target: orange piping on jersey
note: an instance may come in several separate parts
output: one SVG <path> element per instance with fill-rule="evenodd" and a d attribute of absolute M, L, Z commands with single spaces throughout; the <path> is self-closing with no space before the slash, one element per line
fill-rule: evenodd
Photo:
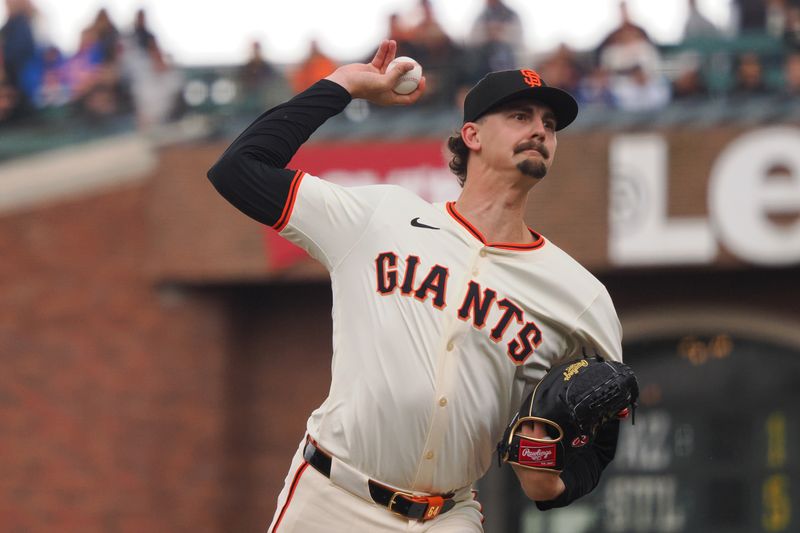
<path fill-rule="evenodd" d="M 478 230 L 473 226 L 465 219 L 462 216 L 455 208 L 455 202 L 447 202 L 446 207 L 449 214 L 458 222 L 463 226 L 479 240 L 485 244 L 486 242 L 484 237 L 479 230 Z"/>
<path fill-rule="evenodd" d="M 291 217 L 297 193 L 301 182 L 305 174 L 302 170 L 297 170 L 292 180 L 290 187 L 288 196 L 285 203 L 283 211 L 279 219 L 272 227 L 279 232 L 283 230 Z"/>
<path fill-rule="evenodd" d="M 281 522 L 285 514 L 292 499 L 296 489 L 301 476 L 305 470 L 309 465 L 309 463 L 304 461 L 296 473 L 291 486 L 290 492 L 273 529 L 271 533 L 276 533 Z"/>
<path fill-rule="evenodd" d="M 487 246 L 492 247 L 511 250 L 525 251 L 539 249 L 546 243 L 545 239 L 529 227 L 528 229 L 536 241 L 528 243 L 488 242 L 482 233 L 476 228 L 462 215 L 456 209 L 455 202 L 447 202 L 446 207 L 449 214 L 482 243 Z"/>

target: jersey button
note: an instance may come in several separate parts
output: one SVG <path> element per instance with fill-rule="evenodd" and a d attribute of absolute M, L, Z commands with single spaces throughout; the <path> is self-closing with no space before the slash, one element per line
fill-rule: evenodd
<path fill-rule="evenodd" d="M 481 257 L 485 257 L 487 256 L 487 252 L 486 249 L 481 249 L 479 253 L 479 254 Z"/>
<path fill-rule="evenodd" d="M 449 341 L 446 347 L 447 349 L 447 351 L 453 351 L 454 347 L 454 343 L 453 341 Z"/>
<path fill-rule="evenodd" d="M 478 276 L 480 272 L 478 268 L 476 268 L 472 270 L 472 275 L 474 276 Z"/>
<path fill-rule="evenodd" d="M 428 451 L 426 455 L 425 454 L 425 458 L 429 460 L 433 459 L 434 455 L 434 452 L 432 451 Z"/>
<path fill-rule="evenodd" d="M 447 398 L 443 396 L 439 400 L 439 405 L 442 407 L 446 406 L 448 402 Z"/>

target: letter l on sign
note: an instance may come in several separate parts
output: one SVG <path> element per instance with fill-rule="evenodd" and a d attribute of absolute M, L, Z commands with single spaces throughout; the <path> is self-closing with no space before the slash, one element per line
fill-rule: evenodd
<path fill-rule="evenodd" d="M 708 223 L 704 217 L 669 218 L 667 212 L 668 177 L 667 168 L 667 144 L 662 136 L 654 134 L 622 135 L 613 138 L 610 145 L 609 258 L 612 264 L 625 265 L 703 264 L 712 262 L 716 256 L 718 247 Z"/>

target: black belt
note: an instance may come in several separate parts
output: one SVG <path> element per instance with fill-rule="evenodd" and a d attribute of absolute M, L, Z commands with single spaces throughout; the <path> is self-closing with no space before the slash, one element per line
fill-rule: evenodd
<path fill-rule="evenodd" d="M 416 496 L 410 493 L 397 491 L 369 478 L 368 483 L 370 495 L 375 502 L 393 512 L 408 518 L 424 521 L 432 519 L 439 515 L 448 511 L 455 506 L 454 493 L 438 496 Z M 326 477 L 330 479 L 332 456 L 319 448 L 313 440 L 309 437 L 304 448 L 304 460 Z"/>

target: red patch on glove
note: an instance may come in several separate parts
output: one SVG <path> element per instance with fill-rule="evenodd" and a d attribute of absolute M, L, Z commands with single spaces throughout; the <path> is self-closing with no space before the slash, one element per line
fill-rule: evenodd
<path fill-rule="evenodd" d="M 545 444 L 524 440 L 520 442 L 519 455 L 519 464 L 524 466 L 535 467 L 550 468 L 556 465 L 556 444 Z"/>

